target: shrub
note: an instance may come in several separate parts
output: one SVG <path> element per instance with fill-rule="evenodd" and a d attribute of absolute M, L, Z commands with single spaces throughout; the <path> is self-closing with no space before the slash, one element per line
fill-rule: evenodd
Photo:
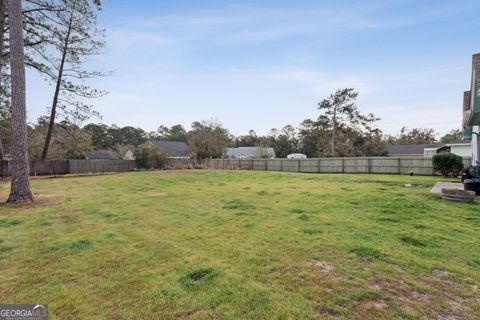
<path fill-rule="evenodd" d="M 150 169 L 154 168 L 159 169 L 164 168 L 166 160 L 166 155 L 153 146 L 149 144 L 143 144 L 138 147 L 135 151 L 135 157 L 136 163 L 139 168 L 146 169 Z"/>
<path fill-rule="evenodd" d="M 433 156 L 432 161 L 434 170 L 438 171 L 445 177 L 452 176 L 456 176 L 460 174 L 463 168 L 462 157 L 451 153 L 440 153 Z"/>

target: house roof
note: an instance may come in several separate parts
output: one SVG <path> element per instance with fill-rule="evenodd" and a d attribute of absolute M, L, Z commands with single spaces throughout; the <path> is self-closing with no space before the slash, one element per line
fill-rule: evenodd
<path fill-rule="evenodd" d="M 184 142 L 174 141 L 155 140 L 151 141 L 151 143 L 167 155 L 167 157 L 171 157 L 186 158 L 190 157 L 191 153 L 189 146 Z"/>
<path fill-rule="evenodd" d="M 480 53 L 479 53 L 472 55 L 472 67 L 474 71 L 475 69 L 475 73 L 476 79 L 475 77 L 477 84 L 477 90 L 480 90 Z"/>
<path fill-rule="evenodd" d="M 101 160 L 99 159 L 108 160 L 119 160 L 120 158 L 118 154 L 112 151 L 108 150 L 96 150 L 98 151 L 86 152 L 85 151 L 85 155 L 87 159 L 96 160 Z"/>
<path fill-rule="evenodd" d="M 421 144 L 399 145 L 393 145 L 389 146 L 388 150 L 388 154 L 391 155 L 423 155 L 424 153 L 424 149 L 438 149 L 446 146 L 445 145 L 444 143 L 437 143 L 435 144 Z"/>
<path fill-rule="evenodd" d="M 450 141 L 445 144 L 448 145 L 452 145 L 467 144 L 471 144 L 471 141 L 462 139 L 456 139 L 451 141 Z"/>
<path fill-rule="evenodd" d="M 275 157 L 275 153 L 273 149 L 274 148 L 267 147 L 269 148 L 259 147 L 239 147 L 237 148 L 227 148 L 225 149 L 225 153 L 227 157 L 239 157 L 256 158 L 265 157 L 265 156 L 270 158 Z"/>

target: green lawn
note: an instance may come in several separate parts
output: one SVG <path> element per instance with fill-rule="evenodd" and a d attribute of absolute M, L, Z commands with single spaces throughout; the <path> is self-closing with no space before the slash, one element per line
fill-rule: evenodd
<path fill-rule="evenodd" d="M 439 178 L 377 175 L 331 175 L 241 171 L 163 171 L 31 180 L 38 202 L 32 205 L 20 207 L 0 206 L 0 303 L 48 303 L 51 319 L 314 319 L 332 318 L 355 319 L 479 319 L 480 312 L 480 206 L 445 202 L 428 191 Z M 9 183 L 0 183 L 0 199 L 5 200 L 8 194 Z"/>

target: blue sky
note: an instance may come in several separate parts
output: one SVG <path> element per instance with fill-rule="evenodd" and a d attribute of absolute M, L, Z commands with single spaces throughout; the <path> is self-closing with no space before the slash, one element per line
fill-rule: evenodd
<path fill-rule="evenodd" d="M 104 7 L 99 16 L 100 26 L 106 29 L 107 50 L 105 54 L 94 58 L 88 66 L 112 72 L 111 76 L 95 80 L 94 85 L 111 93 L 93 104 L 103 116 L 102 123 L 122 125 L 131 125 L 153 131 L 160 125 L 182 124 L 188 129 L 192 121 L 216 118 L 235 134 L 246 134 L 250 128 L 264 135 L 272 128 L 280 128 L 287 124 L 297 125 L 304 119 L 318 117 L 317 103 L 337 88 L 352 87 L 359 91 L 358 107 L 365 113 L 372 112 L 382 118 L 379 125 L 386 133 L 397 134 L 402 126 L 433 128 L 441 134 L 460 126 L 462 95 L 469 85 L 472 53 L 480 52 L 480 1 L 424 1 L 420 0 L 364 1 L 301 1 L 262 1 L 166 0 L 158 1 L 104 0 Z M 28 113 L 30 122 L 45 113 L 53 90 L 33 73 L 28 72 Z"/>

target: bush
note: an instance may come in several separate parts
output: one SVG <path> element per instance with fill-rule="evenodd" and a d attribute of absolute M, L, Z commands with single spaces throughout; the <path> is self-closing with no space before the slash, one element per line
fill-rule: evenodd
<path fill-rule="evenodd" d="M 451 153 L 440 153 L 433 156 L 432 161 L 434 170 L 440 172 L 444 177 L 453 176 L 458 176 L 463 169 L 463 164 L 462 157 Z"/>
<path fill-rule="evenodd" d="M 164 168 L 166 160 L 166 155 L 153 146 L 149 144 L 143 144 L 138 147 L 135 151 L 135 160 L 138 167 L 144 169 L 152 169 L 154 168 L 159 169 Z"/>

